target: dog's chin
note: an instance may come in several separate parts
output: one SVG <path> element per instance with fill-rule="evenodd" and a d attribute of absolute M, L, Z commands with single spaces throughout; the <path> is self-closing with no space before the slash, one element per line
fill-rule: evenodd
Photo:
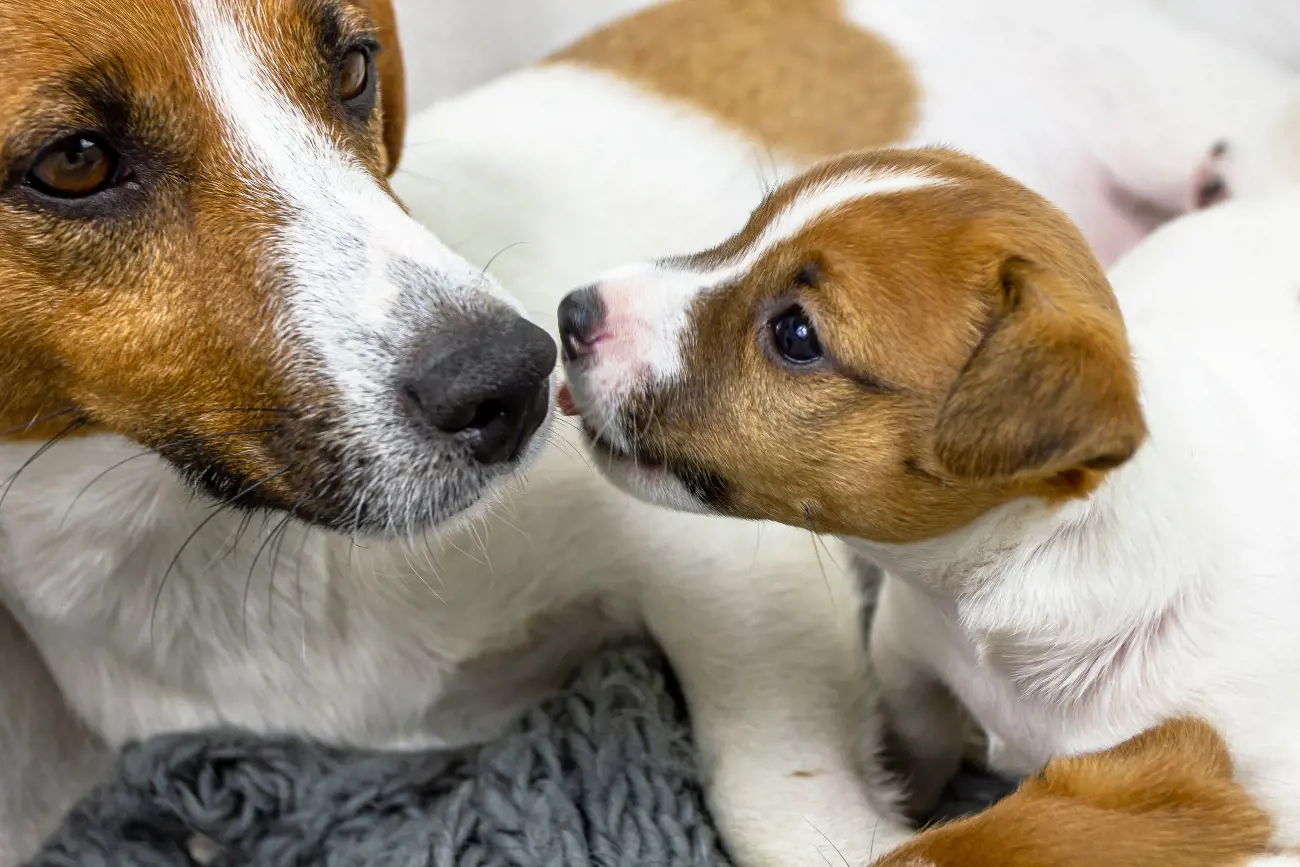
<path fill-rule="evenodd" d="M 712 510 L 691 494 L 685 485 L 662 464 L 639 456 L 635 457 L 602 437 L 588 424 L 583 422 L 584 439 L 592 456 L 593 465 L 607 477 L 617 488 L 642 501 L 671 510 L 696 514 L 715 514 Z"/>
<path fill-rule="evenodd" d="M 398 471 L 383 483 L 373 486 L 372 496 L 354 498 L 354 502 L 362 517 L 358 519 L 344 512 L 330 515 L 328 522 L 314 521 L 317 525 L 349 534 L 386 538 L 400 538 L 423 534 L 451 534 L 479 517 L 492 506 L 507 487 L 526 484 L 526 475 L 549 445 L 553 416 L 552 411 L 512 460 L 487 468 L 467 456 L 460 456 L 440 467 L 428 467 L 420 474 Z"/>
<path fill-rule="evenodd" d="M 404 538 L 427 533 L 449 533 L 482 514 L 508 484 L 520 483 L 548 445 L 554 418 L 553 410 L 512 459 L 486 467 L 465 451 L 414 448 L 397 437 L 381 442 L 371 438 L 350 438 L 346 445 L 299 450 L 298 460 L 281 471 L 258 478 L 247 478 L 228 470 L 219 456 L 207 455 L 205 461 L 170 462 L 199 494 L 212 501 L 218 511 L 274 513 L 304 524 L 345 535 L 379 538 Z"/>

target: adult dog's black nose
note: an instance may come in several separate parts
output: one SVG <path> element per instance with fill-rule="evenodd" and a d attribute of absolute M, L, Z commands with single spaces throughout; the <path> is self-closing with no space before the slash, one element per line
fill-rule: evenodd
<path fill-rule="evenodd" d="M 543 329 L 513 314 L 480 321 L 468 320 L 453 329 L 440 329 L 418 353 L 401 385 L 401 395 L 408 412 L 421 423 L 466 442 L 475 458 L 486 465 L 513 460 L 545 420 L 550 402 L 549 378 L 558 359 L 555 343 Z"/>
<path fill-rule="evenodd" d="M 570 292 L 562 301 L 558 310 L 559 330 L 566 360 L 573 360 L 590 354 L 601 338 L 605 315 L 604 306 L 598 290 L 594 285 Z"/>

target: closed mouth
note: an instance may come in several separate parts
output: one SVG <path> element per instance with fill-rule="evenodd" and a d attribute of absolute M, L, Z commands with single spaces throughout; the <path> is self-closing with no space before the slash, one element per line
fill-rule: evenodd
<path fill-rule="evenodd" d="M 582 425 L 582 432 L 590 448 L 598 455 L 613 461 L 621 462 L 632 465 L 643 470 L 655 472 L 663 472 L 667 469 L 662 462 L 639 452 L 634 455 L 605 438 L 592 426 L 584 421 Z"/>

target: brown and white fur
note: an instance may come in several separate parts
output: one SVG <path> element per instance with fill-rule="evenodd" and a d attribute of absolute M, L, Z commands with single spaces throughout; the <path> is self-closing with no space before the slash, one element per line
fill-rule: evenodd
<path fill-rule="evenodd" d="M 0 636 L 25 669 L 4 678 L 0 802 L 6 857 L 26 850 L 98 768 L 103 746 L 165 730 L 226 723 L 372 746 L 457 743 L 490 735 L 601 640 L 648 628 L 671 655 L 689 698 L 713 806 L 730 848 L 742 863 L 821 864 L 838 850 L 857 862 L 899 835 L 888 799 L 857 771 L 875 743 L 860 727 L 863 682 L 853 585 L 803 532 L 670 514 L 619 495 L 566 450 L 578 438 L 544 420 L 518 457 L 486 467 L 466 455 L 466 443 L 413 422 L 421 404 L 400 387 L 415 357 L 453 344 L 472 354 L 498 349 L 486 386 L 537 371 L 547 352 L 514 315 L 519 306 L 548 321 L 561 294 L 599 266 L 721 238 L 773 181 L 840 147 L 935 137 L 963 140 L 1072 206 L 1099 246 L 1117 252 L 1146 231 L 1145 210 L 1179 210 L 1198 197 L 1194 173 L 1212 138 L 1244 129 L 1229 156 L 1246 167 L 1269 164 L 1249 130 L 1274 124 L 1289 82 L 1277 70 L 1141 10 L 1132 29 L 1110 3 L 1092 31 L 1069 20 L 1044 29 L 1031 4 L 990 3 L 978 32 L 957 14 L 942 29 L 850 4 L 695 2 L 666 6 L 598 35 L 545 64 L 430 111 L 415 121 L 394 190 L 447 247 L 402 214 L 383 178 L 401 143 L 401 84 L 384 3 L 340 2 L 344 27 L 324 27 L 316 5 L 284 0 L 142 0 L 84 3 L 64 21 L 35 0 L 9 0 L 0 11 L 6 90 L 0 102 L 5 179 L 0 201 L 0 478 L 0 588 L 15 620 Z M 24 181 L 38 154 L 64 134 L 97 131 L 133 158 L 108 197 L 89 209 L 37 199 Z M 381 112 L 342 111 L 333 89 L 339 47 L 377 30 Z M 1049 66 L 1062 42 L 1100 48 L 1062 63 L 1046 91 L 1079 115 L 1044 113 L 1021 84 Z M 423 387 L 483 387 L 454 366 Z M 947 62 L 954 40 L 998 63 Z M 56 761 L 80 774 L 46 775 Z"/>
<path fill-rule="evenodd" d="M 649 628 L 672 656 L 691 704 L 711 796 L 730 846 L 743 863 L 822 863 L 819 848 L 868 853 L 872 834 L 859 820 L 873 812 L 857 762 L 861 654 L 856 601 L 843 583 L 807 584 L 827 557 L 806 534 L 666 515 L 615 492 L 549 426 L 554 340 L 519 317 L 517 301 L 410 217 L 388 187 L 404 124 L 400 53 L 383 0 L 91 0 L 58 17 L 40 0 L 6 0 L 0 7 L 0 355 L 0 646 L 0 864 L 27 854 L 101 769 L 106 749 L 163 731 L 227 724 L 373 747 L 428 747 L 489 737 L 601 641 Z M 478 392 L 501 408 L 452 424 L 444 410 Z M 483 458 L 498 419 L 515 441 Z"/>
<path fill-rule="evenodd" d="M 877 862 L 878 867 L 1089 867 L 1101 863 L 1119 867 L 1292 867 L 1300 864 L 1300 856 L 1270 849 L 1272 822 L 1233 777 L 1233 761 L 1224 741 L 1203 719 L 1183 718 L 1163 723 L 1108 751 L 1054 760 L 997 805 L 972 817 L 930 829 Z"/>
<path fill-rule="evenodd" d="M 1228 202 L 1169 224 L 1116 266 L 1110 283 L 1074 225 L 1052 205 L 986 165 L 950 150 L 869 151 L 836 159 L 776 190 L 737 235 L 709 251 L 621 268 L 570 297 L 561 308 L 572 397 L 613 479 L 640 497 L 675 508 L 779 521 L 842 537 L 889 573 L 872 633 L 871 655 L 886 717 L 910 759 L 910 804 L 919 814 L 932 805 L 962 754 L 964 708 L 989 735 L 992 766 L 1010 773 L 1031 773 L 1053 757 L 1111 747 L 1169 716 L 1204 717 L 1224 734 L 1245 787 L 1276 820 L 1276 843 L 1300 843 L 1299 640 L 1293 627 L 1300 546 L 1291 527 L 1300 515 L 1293 433 L 1300 420 L 1300 245 L 1300 190 L 1281 181 L 1274 196 Z"/>

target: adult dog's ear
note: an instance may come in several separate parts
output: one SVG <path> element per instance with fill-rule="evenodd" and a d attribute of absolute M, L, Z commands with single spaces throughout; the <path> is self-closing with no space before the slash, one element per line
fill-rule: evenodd
<path fill-rule="evenodd" d="M 934 451 L 941 467 L 956 478 L 973 481 L 1044 481 L 1067 491 L 1083 487 L 1096 473 L 1125 463 L 1135 452 L 1147 433 L 1139 401 L 1138 382 L 1121 317 L 1102 271 L 1063 275 L 1018 256 L 1004 257 L 995 268 L 994 309 L 982 338 L 952 386 L 939 413 L 934 434 Z"/>
<path fill-rule="evenodd" d="M 396 170 L 402 154 L 407 120 L 407 105 L 406 82 L 403 54 L 395 11 L 391 0 L 369 0 L 370 10 L 378 29 L 381 50 L 376 58 L 381 90 L 381 107 L 383 118 L 387 173 L 391 175 Z"/>

